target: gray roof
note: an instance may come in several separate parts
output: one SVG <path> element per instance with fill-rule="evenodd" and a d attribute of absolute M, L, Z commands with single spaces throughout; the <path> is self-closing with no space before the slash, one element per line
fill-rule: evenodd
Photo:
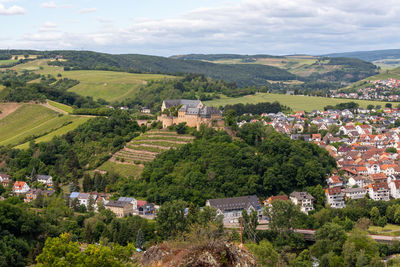
<path fill-rule="evenodd" d="M 366 192 L 366 190 L 362 188 L 348 188 L 341 190 L 345 193 L 349 193 L 362 192 Z"/>
<path fill-rule="evenodd" d="M 188 108 L 195 108 L 202 102 L 199 100 L 194 100 L 180 99 L 177 99 L 173 100 L 164 100 L 165 106 L 167 108 L 171 108 L 169 107 L 183 105 L 187 107 Z"/>
<path fill-rule="evenodd" d="M 123 202 L 129 202 L 129 203 L 133 201 L 135 201 L 135 199 L 130 197 L 121 197 L 117 200 Z"/>
<path fill-rule="evenodd" d="M 48 175 L 42 175 L 38 174 L 40 175 L 36 175 L 36 179 L 41 180 L 47 180 L 52 179 L 52 176 Z"/>
<path fill-rule="evenodd" d="M 239 210 L 248 209 L 251 205 L 254 209 L 258 209 L 260 206 L 258 199 L 256 195 L 252 195 L 250 196 L 245 196 L 229 198 L 213 199 L 208 200 L 209 204 L 213 207 L 222 211 L 229 210 Z"/>
<path fill-rule="evenodd" d="M 306 199 L 312 200 L 314 199 L 309 193 L 305 192 L 299 192 L 295 191 L 290 194 L 290 197 L 293 197 L 299 200 L 308 200 Z"/>
<path fill-rule="evenodd" d="M 123 208 L 127 205 L 129 205 L 129 203 L 124 201 L 119 201 L 111 200 L 106 204 L 105 205 L 105 206 L 114 207 L 118 207 Z"/>
<path fill-rule="evenodd" d="M 200 116 L 203 117 L 210 117 L 212 115 L 220 115 L 222 114 L 220 110 L 218 108 L 214 107 L 205 107 L 207 106 L 203 107 L 200 111 Z"/>

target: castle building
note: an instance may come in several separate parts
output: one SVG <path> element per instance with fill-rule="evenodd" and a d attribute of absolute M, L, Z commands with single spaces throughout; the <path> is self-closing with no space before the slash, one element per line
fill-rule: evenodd
<path fill-rule="evenodd" d="M 192 100 L 180 99 L 178 100 L 164 100 L 162 104 L 161 111 L 162 113 L 157 119 L 162 122 L 164 128 L 184 122 L 190 127 L 195 127 L 199 130 L 201 123 L 210 127 L 217 127 L 219 128 L 224 126 L 224 123 L 222 119 L 222 112 L 218 109 L 214 107 L 208 107 L 203 104 L 200 100 Z M 174 113 L 170 112 L 172 107 L 178 110 L 174 117 Z"/>

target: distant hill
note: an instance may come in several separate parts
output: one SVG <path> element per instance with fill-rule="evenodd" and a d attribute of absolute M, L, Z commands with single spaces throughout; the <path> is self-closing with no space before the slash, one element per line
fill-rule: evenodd
<path fill-rule="evenodd" d="M 71 51 L 61 50 L 59 51 L 29 51 L 29 53 L 36 54 L 46 58 L 62 57 L 65 60 L 52 62 L 51 64 L 62 66 L 73 69 L 88 70 L 105 70 L 124 71 L 140 73 L 184 74 L 185 73 L 193 73 L 202 74 L 213 79 L 236 83 L 239 87 L 265 85 L 269 80 L 276 81 L 286 81 L 295 79 L 295 75 L 283 69 L 276 67 L 256 64 L 252 65 L 224 64 L 217 64 L 195 60 L 184 60 L 155 56 L 132 54 L 116 55 L 86 51 Z M 0 54 L 5 52 L 13 54 L 17 53 L 23 53 L 24 51 L 17 51 L 11 50 L 7 51 L 3 50 Z"/>
<path fill-rule="evenodd" d="M 264 55 L 265 54 L 251 55 L 229 54 L 188 54 L 186 55 L 176 55 L 169 57 L 171 58 L 185 60 L 196 60 L 213 61 L 231 59 L 237 59 L 246 60 L 252 58 L 284 58 L 280 56 Z"/>
<path fill-rule="evenodd" d="M 385 59 L 399 59 L 400 57 L 400 49 L 389 49 L 385 50 L 363 51 L 348 52 L 340 53 L 335 53 L 323 55 L 323 56 L 334 57 L 340 57 L 357 58 L 366 61 L 372 62 Z"/>

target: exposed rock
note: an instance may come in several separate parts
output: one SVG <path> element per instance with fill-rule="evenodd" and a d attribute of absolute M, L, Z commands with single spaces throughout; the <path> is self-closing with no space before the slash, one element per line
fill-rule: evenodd
<path fill-rule="evenodd" d="M 242 248 L 232 243 L 226 243 L 222 242 L 208 246 L 193 246 L 182 249 L 183 248 L 171 248 L 166 245 L 154 246 L 152 247 L 144 253 L 141 263 L 145 266 L 163 266 L 200 267 L 220 267 L 224 266 L 241 267 L 249 267 L 258 266 L 254 256 L 244 248 Z"/>

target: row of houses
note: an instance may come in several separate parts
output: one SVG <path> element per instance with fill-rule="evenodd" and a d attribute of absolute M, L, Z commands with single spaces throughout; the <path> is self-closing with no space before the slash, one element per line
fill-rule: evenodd
<path fill-rule="evenodd" d="M 98 210 L 99 205 L 103 205 L 107 209 L 111 210 L 118 217 L 124 217 L 129 215 L 133 215 L 154 216 L 156 213 L 156 211 L 159 207 L 152 203 L 148 203 L 147 201 L 137 200 L 132 197 L 121 197 L 117 200 L 110 199 L 111 195 L 110 194 L 98 193 L 96 192 L 88 193 L 72 192 L 69 196 L 70 205 L 75 200 L 78 205 L 82 205 L 87 208 L 92 204 L 94 210 Z"/>

